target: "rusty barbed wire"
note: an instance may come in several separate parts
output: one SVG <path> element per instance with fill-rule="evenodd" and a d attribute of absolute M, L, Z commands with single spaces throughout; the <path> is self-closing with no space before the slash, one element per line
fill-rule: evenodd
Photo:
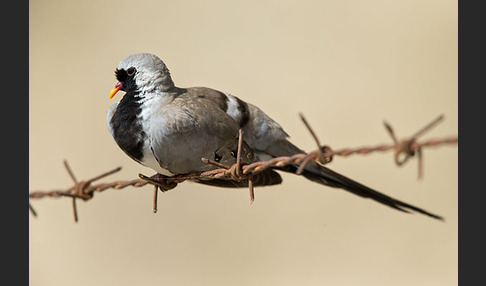
<path fill-rule="evenodd" d="M 102 183 L 95 185 L 89 184 L 95 180 L 91 179 L 90 180 L 78 182 L 73 186 L 67 189 L 60 190 L 42 191 L 36 191 L 29 193 L 29 198 L 35 199 L 39 199 L 47 197 L 55 198 L 62 197 L 74 197 L 79 198 L 84 200 L 88 200 L 92 198 L 95 192 L 100 192 L 104 191 L 108 189 L 115 189 L 119 190 L 130 186 L 137 187 L 141 187 L 146 185 L 150 182 L 142 179 L 136 179 L 127 181 L 123 180 L 116 181 L 108 183 Z M 104 177 L 112 174 L 121 170 L 121 166 L 107 172 L 102 176 L 96 176 L 99 177 Z"/>
<path fill-rule="evenodd" d="M 93 197 L 95 192 L 100 192 L 110 189 L 120 190 L 129 187 L 140 187 L 150 184 L 154 186 L 154 198 L 153 213 L 157 212 L 157 197 L 158 189 L 164 192 L 175 188 L 178 184 L 188 180 L 198 182 L 205 180 L 217 179 L 248 180 L 250 195 L 250 203 L 254 202 L 254 191 L 252 175 L 273 167 L 284 167 L 291 164 L 300 165 L 296 174 L 301 174 L 305 167 L 311 160 L 324 164 L 331 162 L 334 156 L 346 157 L 356 154 L 363 155 L 378 152 L 394 151 L 394 159 L 397 166 L 401 166 L 416 154 L 418 158 L 418 179 L 422 178 L 422 148 L 458 144 L 458 136 L 451 136 L 444 138 L 436 138 L 420 142 L 416 140 L 445 118 L 441 115 L 409 138 L 398 140 L 390 124 L 384 122 L 385 127 L 392 139 L 393 143 L 334 150 L 327 146 L 322 146 L 314 132 L 303 115 L 299 114 L 302 120 L 314 139 L 318 148 L 312 152 L 279 157 L 264 161 L 241 165 L 240 156 L 241 152 L 240 148 L 244 135 L 240 129 L 237 162 L 231 167 L 206 158 L 202 158 L 203 162 L 219 167 L 213 170 L 169 177 L 158 174 L 149 177 L 139 173 L 139 179 L 127 180 L 120 180 L 108 183 L 91 184 L 95 181 L 120 171 L 121 167 L 116 168 L 85 181 L 78 181 L 68 163 L 64 161 L 65 168 L 74 182 L 73 186 L 67 189 L 46 191 L 36 191 L 29 193 L 29 198 L 34 199 L 64 197 L 71 197 L 75 222 L 78 221 L 75 199 L 89 200 Z M 34 216 L 38 215 L 29 202 L 29 209 Z M 405 156 L 400 159 L 401 154 Z"/>

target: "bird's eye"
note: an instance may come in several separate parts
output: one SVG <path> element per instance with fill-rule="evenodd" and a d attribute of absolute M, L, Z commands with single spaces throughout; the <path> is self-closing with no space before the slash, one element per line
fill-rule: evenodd
<path fill-rule="evenodd" d="M 133 76 L 135 74 L 136 70 L 134 67 L 131 67 L 127 69 L 127 75 L 129 76 Z"/>

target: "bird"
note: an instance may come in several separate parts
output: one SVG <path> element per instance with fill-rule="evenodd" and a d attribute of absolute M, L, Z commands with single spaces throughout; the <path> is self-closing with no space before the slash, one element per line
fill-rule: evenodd
<path fill-rule="evenodd" d="M 218 167 L 201 161 L 203 157 L 230 166 L 236 163 L 239 136 L 239 129 L 243 131 L 241 151 L 241 163 L 246 164 L 282 156 L 306 153 L 289 141 L 289 136 L 278 123 L 256 106 L 243 100 L 236 96 L 207 87 L 193 87 L 185 88 L 177 87 L 166 64 L 156 55 L 149 53 L 132 54 L 121 60 L 115 70 L 116 84 L 109 94 L 111 100 L 119 90 L 125 92 L 120 101 L 109 107 L 106 118 L 109 132 L 121 150 L 138 163 L 152 169 L 162 176 L 172 176 L 212 170 Z M 344 190 L 364 198 L 368 198 L 399 211 L 408 213 L 416 212 L 442 221 L 442 217 L 379 192 L 334 171 L 317 162 L 310 161 L 304 168 L 302 174 L 308 180 L 330 187 Z M 299 167 L 296 163 L 283 167 L 273 167 L 253 175 L 253 186 L 269 186 L 281 184 L 283 179 L 278 172 L 296 173 Z M 198 180 L 199 183 L 220 187 L 248 187 L 248 180 L 222 179 Z"/>

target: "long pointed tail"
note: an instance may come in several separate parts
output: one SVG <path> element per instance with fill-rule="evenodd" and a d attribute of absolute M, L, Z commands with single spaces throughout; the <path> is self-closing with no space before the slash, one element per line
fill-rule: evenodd
<path fill-rule="evenodd" d="M 374 190 L 355 181 L 316 163 L 312 163 L 311 166 L 306 166 L 306 167 L 302 175 L 308 179 L 315 182 L 332 187 L 343 189 L 359 196 L 371 199 L 395 209 L 401 211 L 409 213 L 411 210 L 439 220 L 444 220 L 444 218 L 438 215 L 433 214 L 425 210 L 396 199 Z M 280 169 L 287 172 L 296 173 L 298 167 L 292 166 L 288 166 Z"/>

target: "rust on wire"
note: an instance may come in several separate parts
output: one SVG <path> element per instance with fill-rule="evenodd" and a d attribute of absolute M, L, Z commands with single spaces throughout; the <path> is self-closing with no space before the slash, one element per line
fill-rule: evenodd
<path fill-rule="evenodd" d="M 321 164 L 326 164 L 332 161 L 334 156 L 345 157 L 356 154 L 363 155 L 378 152 L 394 151 L 394 161 L 397 166 L 401 166 L 417 154 L 418 160 L 418 178 L 422 178 L 423 168 L 423 148 L 457 144 L 459 138 L 455 136 L 438 139 L 431 139 L 421 142 L 416 141 L 419 137 L 443 120 L 443 114 L 435 119 L 410 137 L 400 140 L 396 136 L 390 124 L 384 122 L 385 127 L 392 139 L 393 143 L 353 148 L 346 148 L 334 150 L 327 146 L 322 146 L 318 138 L 303 115 L 299 115 L 319 148 L 311 152 L 273 158 L 267 161 L 262 161 L 244 165 L 241 162 L 241 151 L 244 133 L 240 130 L 237 157 L 237 161 L 232 167 L 202 157 L 203 162 L 214 165 L 217 169 L 207 171 L 169 177 L 158 174 L 149 177 L 139 173 L 139 179 L 124 181 L 116 181 L 108 183 L 91 184 L 95 181 L 117 172 L 121 170 L 121 166 L 85 181 L 78 181 L 66 160 L 64 164 L 66 169 L 75 184 L 71 187 L 63 190 L 35 191 L 29 194 L 29 199 L 38 199 L 48 197 L 71 197 L 75 222 L 78 218 L 75 199 L 79 198 L 85 200 L 93 198 L 95 192 L 100 192 L 110 189 L 123 189 L 127 187 L 140 187 L 150 184 L 154 186 L 153 212 L 157 213 L 157 194 L 159 189 L 163 192 L 173 189 L 179 184 L 187 180 L 194 181 L 213 179 L 230 179 L 239 181 L 248 179 L 250 203 L 255 199 L 252 175 L 272 167 L 282 167 L 292 164 L 300 165 L 296 174 L 300 174 L 310 161 L 315 161 Z M 29 202 L 29 209 L 34 216 L 38 215 Z"/>

